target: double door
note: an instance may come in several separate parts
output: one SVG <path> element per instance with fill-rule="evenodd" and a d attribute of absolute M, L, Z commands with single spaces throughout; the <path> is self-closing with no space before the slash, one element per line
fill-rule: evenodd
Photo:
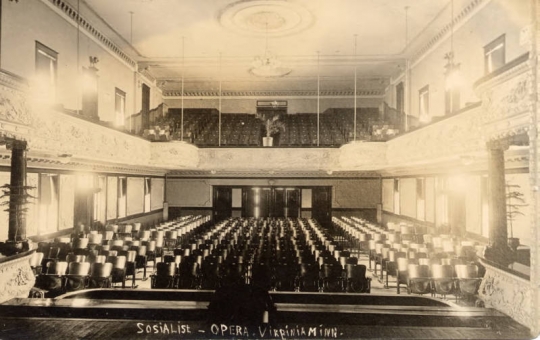
<path fill-rule="evenodd" d="M 263 187 L 251 187 L 247 188 L 243 188 L 243 216 L 248 217 L 300 217 L 301 190 L 297 188 L 285 188 Z"/>

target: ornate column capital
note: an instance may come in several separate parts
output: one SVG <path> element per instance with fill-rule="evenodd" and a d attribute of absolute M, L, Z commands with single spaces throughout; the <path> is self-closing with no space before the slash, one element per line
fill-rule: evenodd
<path fill-rule="evenodd" d="M 505 139 L 500 139 L 489 141 L 486 144 L 487 149 L 490 150 L 500 150 L 504 151 L 508 150 L 511 143 L 509 139 L 507 138 L 503 138 Z"/>

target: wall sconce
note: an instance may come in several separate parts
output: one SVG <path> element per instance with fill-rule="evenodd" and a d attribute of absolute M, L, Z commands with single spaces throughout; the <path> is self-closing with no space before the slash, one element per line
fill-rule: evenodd
<path fill-rule="evenodd" d="M 98 57 L 92 56 L 89 57 L 90 67 L 96 69 L 96 65 L 99 61 Z"/>

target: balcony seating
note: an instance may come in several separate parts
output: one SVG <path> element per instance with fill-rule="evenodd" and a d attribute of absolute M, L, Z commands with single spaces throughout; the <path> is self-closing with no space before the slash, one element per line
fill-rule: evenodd
<path fill-rule="evenodd" d="M 223 114 L 221 118 L 221 146 L 259 146 L 261 142 L 261 121 L 248 114 Z M 350 109 L 334 108 L 320 114 L 319 139 L 319 146 L 332 147 L 339 146 L 351 141 L 354 135 L 354 112 Z M 274 144 L 283 147 L 308 147 L 317 145 L 317 115 L 313 113 L 298 113 L 289 115 L 282 115 L 281 120 L 285 125 L 285 130 L 281 132 Z M 219 114 L 213 110 L 203 109 L 198 112 L 184 113 L 184 139 L 189 141 L 199 146 L 217 146 L 219 142 L 218 132 Z M 390 123 L 379 121 L 379 108 L 359 108 L 357 114 L 357 140 L 386 140 L 399 132 Z M 182 139 L 177 127 L 173 133 L 161 128 L 152 127 L 143 131 L 143 137 L 153 141 L 165 141 L 170 139 L 162 136 L 171 133 L 171 139 Z"/>

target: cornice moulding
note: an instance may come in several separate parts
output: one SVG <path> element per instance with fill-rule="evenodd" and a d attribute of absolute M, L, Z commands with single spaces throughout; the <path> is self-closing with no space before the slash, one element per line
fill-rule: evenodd
<path fill-rule="evenodd" d="M 411 68 L 415 67 L 440 44 L 445 40 L 449 38 L 452 26 L 452 23 L 449 22 L 441 29 L 425 44 L 412 53 L 414 55 L 410 58 L 411 62 Z M 469 4 L 463 8 L 463 10 L 453 17 L 453 25 L 454 33 L 463 25 L 475 14 L 493 0 L 472 0 Z"/>
<path fill-rule="evenodd" d="M 64 18 L 75 27 L 79 26 L 82 32 L 101 46 L 112 55 L 132 69 L 135 70 L 136 62 L 124 52 L 113 42 L 103 34 L 88 21 L 77 13 L 76 9 L 72 8 L 69 4 L 62 0 L 40 0 Z"/>
<path fill-rule="evenodd" d="M 290 98 L 317 97 L 317 91 L 223 91 L 220 97 L 219 91 L 190 91 L 188 92 L 184 92 L 184 98 L 193 99 L 198 99 L 202 98 L 211 99 L 223 98 L 250 97 L 256 98 L 263 97 L 285 97 Z M 354 91 L 321 91 L 319 95 L 322 98 L 328 98 L 345 97 L 347 98 L 354 97 Z M 384 89 L 377 89 L 373 90 L 357 90 L 357 97 L 372 98 L 382 98 L 384 95 Z M 164 99 L 178 99 L 182 98 L 182 92 L 175 90 L 163 90 L 163 95 Z"/>

